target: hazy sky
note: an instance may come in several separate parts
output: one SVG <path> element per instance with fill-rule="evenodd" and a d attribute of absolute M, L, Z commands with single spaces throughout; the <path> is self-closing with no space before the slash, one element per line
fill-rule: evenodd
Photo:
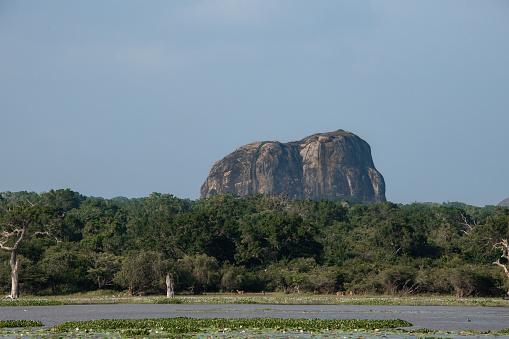
<path fill-rule="evenodd" d="M 170 193 L 180 198 L 199 199 L 199 190 L 214 162 L 248 142 L 270 140 L 295 141 L 314 133 L 343 129 L 354 133 L 370 144 L 375 165 L 385 178 L 387 199 L 397 203 L 458 201 L 480 206 L 496 204 L 509 196 L 509 0 L 394 1 L 390 0 L 311 1 L 287 0 L 132 1 L 128 0 L 52 1 L 0 0 L 0 191 L 46 191 L 65 187 L 89 196 L 116 197 L 144 197 L 153 192 Z"/>

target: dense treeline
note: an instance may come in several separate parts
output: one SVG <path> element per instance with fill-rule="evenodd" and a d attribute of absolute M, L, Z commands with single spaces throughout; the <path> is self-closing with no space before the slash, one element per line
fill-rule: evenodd
<path fill-rule="evenodd" d="M 230 195 L 219 195 L 207 200 L 192 201 L 177 198 L 168 194 L 153 193 L 148 197 L 136 199 L 116 198 L 109 200 L 84 196 L 67 189 L 38 194 L 27 192 L 5 192 L 0 194 L 0 218 L 3 231 L 3 247 L 13 246 L 19 234 L 12 234 L 12 223 L 30 219 L 30 225 L 51 231 L 51 237 L 45 232 L 24 241 L 19 248 L 19 278 L 21 293 L 66 293 L 108 288 L 121 291 L 159 293 L 165 290 L 164 279 L 169 271 L 176 283 L 177 292 L 200 293 L 206 291 L 270 291 L 335 293 L 339 291 L 354 291 L 358 293 L 409 294 L 413 293 L 467 295 L 503 295 L 509 286 L 509 282 L 502 268 L 492 263 L 501 257 L 502 251 L 493 247 L 496 242 L 509 238 L 509 208 L 488 206 L 482 208 L 458 203 L 417 203 L 402 205 L 387 202 L 370 205 L 349 204 L 345 202 L 304 200 L 292 202 L 280 197 L 257 195 L 241 198 Z M 0 290 L 9 291 L 11 283 L 10 251 L 0 251 Z"/>

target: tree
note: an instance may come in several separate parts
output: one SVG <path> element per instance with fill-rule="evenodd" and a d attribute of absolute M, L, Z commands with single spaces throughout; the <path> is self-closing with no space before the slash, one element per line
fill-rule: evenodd
<path fill-rule="evenodd" d="M 241 266 L 236 266 L 229 263 L 225 262 L 221 269 L 221 275 L 220 286 L 223 291 L 231 292 L 239 289 L 243 290 L 243 284 L 246 279 L 247 271 L 245 267 Z"/>
<path fill-rule="evenodd" d="M 82 232 L 81 246 L 92 251 L 105 252 L 112 252 L 118 255 L 122 247 L 126 230 L 126 213 L 116 204 L 102 199 L 92 198 L 88 198 L 81 206 L 79 212 L 79 218 L 83 225 Z"/>
<path fill-rule="evenodd" d="M 382 221 L 379 226 L 375 231 L 375 242 L 377 245 L 385 248 L 394 256 L 405 254 L 414 250 L 420 246 L 423 246 L 425 242 L 420 238 L 415 239 L 414 234 L 415 232 L 413 228 L 406 219 L 402 216 L 396 214 Z"/>
<path fill-rule="evenodd" d="M 50 285 L 52 293 L 76 291 L 82 291 L 92 286 L 91 280 L 87 274 L 87 270 L 89 263 L 84 252 L 79 249 L 77 245 L 67 242 L 61 242 L 54 246 L 50 247 L 45 251 L 42 259 L 38 262 L 38 266 L 43 270 L 45 279 Z"/>
<path fill-rule="evenodd" d="M 47 207 L 38 205 L 19 205 L 11 208 L 4 216 L 0 226 L 0 248 L 11 252 L 10 264 L 11 270 L 11 292 L 10 297 L 16 300 L 19 296 L 19 276 L 20 260 L 18 257 L 20 247 L 23 242 L 37 236 L 51 236 L 53 231 L 51 226 L 54 215 L 54 211 Z"/>
<path fill-rule="evenodd" d="M 82 195 L 69 189 L 59 189 L 57 190 L 51 190 L 48 192 L 41 193 L 38 197 L 42 205 L 58 207 L 64 211 L 68 211 L 74 209 L 79 208 L 80 204 L 86 199 Z"/>
<path fill-rule="evenodd" d="M 199 294 L 208 288 L 213 288 L 218 285 L 220 280 L 219 267 L 216 259 L 205 254 L 198 254 L 191 256 L 187 255 L 178 261 L 178 264 L 185 284 L 191 287 L 192 294 Z"/>
<path fill-rule="evenodd" d="M 121 265 L 121 257 L 108 252 L 90 252 L 88 255 L 88 259 L 91 265 L 91 266 L 87 271 L 88 274 L 95 282 L 96 280 L 98 289 L 100 289 L 107 285 L 112 285 L 114 277 L 116 273 L 120 269 Z"/>
<path fill-rule="evenodd" d="M 141 251 L 141 252 L 128 254 L 123 261 L 121 269 L 115 275 L 114 282 L 124 287 L 128 288 L 128 294 L 132 295 L 144 289 L 155 288 L 161 288 L 164 284 L 166 275 L 171 265 L 170 261 L 164 260 L 162 253 L 150 251 Z"/>
<path fill-rule="evenodd" d="M 501 263 L 500 258 L 496 259 L 498 260 L 492 263 L 495 264 L 501 267 L 504 271 L 508 279 L 509 279 L 509 268 L 508 264 L 509 258 L 509 244 L 508 239 L 502 239 L 501 241 L 495 244 L 494 243 L 494 248 L 502 251 L 501 258 L 505 259 L 506 261 L 505 263 Z M 508 295 L 509 295 L 509 290 L 507 291 Z"/>
<path fill-rule="evenodd" d="M 318 257 L 322 251 L 322 246 L 315 240 L 316 232 L 316 228 L 311 224 L 305 221 L 298 215 L 289 215 L 285 213 L 273 213 L 266 211 L 249 216 L 241 226 L 241 242 L 237 248 L 237 252 L 235 256 L 238 262 L 242 262 L 246 263 L 250 266 L 261 264 L 265 265 L 271 262 L 286 259 L 290 260 L 300 257 Z"/>
<path fill-rule="evenodd" d="M 487 220 L 486 226 L 484 231 L 487 232 L 490 241 L 493 245 L 494 249 L 502 252 L 497 260 L 492 263 L 499 266 L 503 269 L 503 271 L 509 280 L 509 209 L 505 208 L 501 208 L 500 210 L 497 210 L 495 214 Z M 509 294 L 509 288 L 508 290 L 508 296 Z"/>

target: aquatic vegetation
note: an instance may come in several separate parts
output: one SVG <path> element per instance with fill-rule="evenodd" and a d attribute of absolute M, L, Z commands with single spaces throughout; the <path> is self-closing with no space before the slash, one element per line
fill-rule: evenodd
<path fill-rule="evenodd" d="M 496 306 L 509 307 L 509 301 L 495 298 L 462 298 L 440 297 L 367 297 L 363 296 L 347 297 L 341 297 L 329 295 L 307 296 L 282 295 L 273 293 L 265 295 L 239 296 L 226 294 L 220 295 L 180 296 L 176 298 L 168 298 L 159 296 L 137 297 L 110 297 L 34 299 L 0 300 L 0 306 L 40 306 L 63 305 L 96 304 L 230 304 L 305 305 L 361 305 L 384 306 Z"/>
<path fill-rule="evenodd" d="M 292 332 L 290 331 L 319 333 L 324 331 L 361 329 L 368 330 L 386 329 L 413 326 L 408 322 L 400 319 L 386 320 L 376 320 L 338 319 L 334 320 L 316 319 L 294 319 L 272 318 L 240 318 L 236 319 L 220 318 L 197 319 L 193 318 L 178 317 L 178 318 L 143 319 L 121 319 L 86 321 L 78 321 L 68 322 L 54 326 L 51 331 L 57 333 L 62 333 L 87 329 L 94 332 L 111 331 L 121 332 L 125 330 L 144 333 L 148 330 L 171 334 L 184 334 L 210 332 L 236 332 L 248 330 L 266 330 Z"/>
<path fill-rule="evenodd" d="M 184 302 L 181 299 L 177 298 L 159 298 L 161 299 L 157 299 L 153 302 L 156 304 L 180 304 Z"/>
<path fill-rule="evenodd" d="M 150 334 L 150 330 L 146 329 L 130 329 L 122 331 L 122 335 L 127 336 L 143 336 L 148 335 Z"/>
<path fill-rule="evenodd" d="M 18 299 L 12 300 L 6 299 L 8 300 L 0 300 L 0 307 L 5 306 L 46 306 L 65 305 L 65 302 L 62 300 L 58 300 L 36 299 Z"/>
<path fill-rule="evenodd" d="M 0 320 L 0 328 L 7 328 L 28 327 L 42 327 L 43 325 L 44 324 L 40 321 L 28 320 Z"/>
<path fill-rule="evenodd" d="M 461 331 L 461 332 L 433 330 L 425 328 L 407 328 L 414 325 L 406 321 L 398 319 L 390 320 L 370 320 L 348 319 L 344 320 L 261 318 L 242 318 L 238 319 L 220 318 L 196 318 L 178 317 L 176 318 L 141 319 L 108 319 L 89 321 L 73 321 L 64 323 L 48 328 L 37 329 L 28 327 L 44 326 L 41 322 L 29 321 L 16 321 L 12 320 L 0 322 L 1 329 L 0 336 L 17 337 L 21 336 L 46 338 L 65 337 L 120 337 L 133 338 L 137 337 L 166 338 L 252 338 L 265 337 L 340 338 L 369 338 L 376 337 L 399 338 L 421 338 L 476 337 L 480 335 L 505 336 L 509 333 L 509 328 L 501 331 L 491 332 Z"/>
<path fill-rule="evenodd" d="M 182 303 L 201 304 L 286 304 L 302 305 L 309 304 L 340 305 L 367 305 L 390 306 L 505 306 L 509 307 L 509 301 L 500 299 L 488 298 L 465 298 L 461 299 L 455 298 L 431 297 L 408 297 L 404 298 L 396 297 L 347 297 L 343 298 L 329 295 L 317 296 L 245 296 L 241 297 L 224 295 L 226 296 L 184 296 L 179 298 Z M 153 302 L 157 302 L 158 298 L 154 298 Z"/>

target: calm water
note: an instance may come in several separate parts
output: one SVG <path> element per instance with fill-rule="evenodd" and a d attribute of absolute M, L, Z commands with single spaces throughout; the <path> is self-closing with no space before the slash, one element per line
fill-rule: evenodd
<path fill-rule="evenodd" d="M 355 319 L 402 319 L 414 324 L 414 328 L 426 328 L 434 330 L 451 331 L 460 331 L 471 330 L 485 332 L 491 330 L 500 330 L 509 328 L 509 308 L 495 307 L 475 307 L 379 306 L 333 305 L 244 305 L 176 304 L 163 305 L 141 304 L 117 305 L 78 305 L 56 306 L 6 307 L 0 307 L 0 320 L 41 320 L 45 326 L 50 326 L 68 321 L 94 320 L 101 319 L 128 319 L 178 317 L 211 318 L 247 318 L 262 317 L 285 318 Z"/>

